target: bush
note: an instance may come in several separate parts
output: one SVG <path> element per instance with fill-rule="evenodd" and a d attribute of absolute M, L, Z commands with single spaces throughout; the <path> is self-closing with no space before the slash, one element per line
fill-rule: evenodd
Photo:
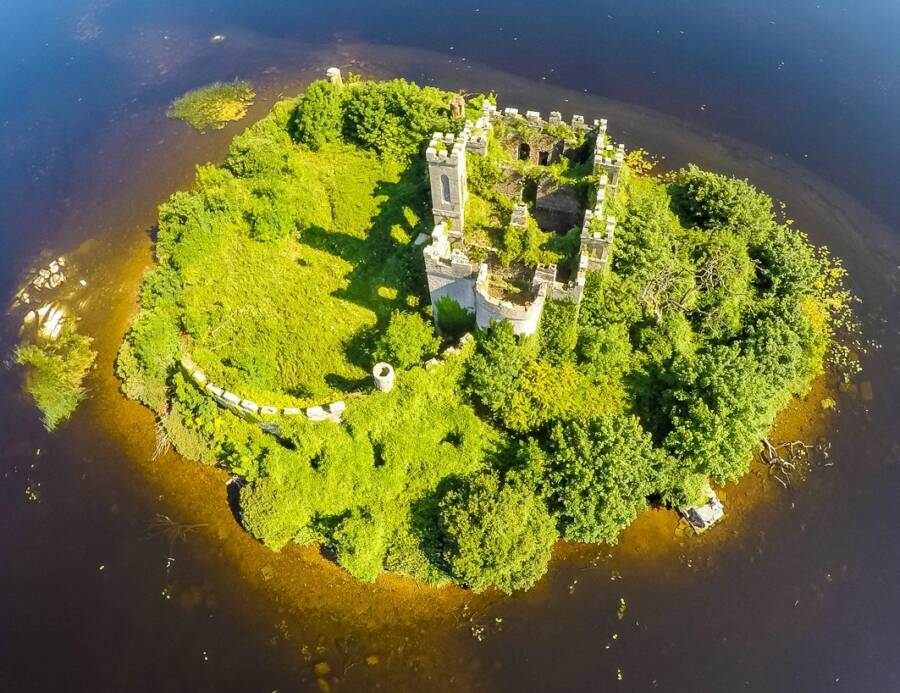
<path fill-rule="evenodd" d="M 440 345 L 440 339 L 435 335 L 432 324 L 417 313 L 395 311 L 391 316 L 389 323 L 376 348 L 375 357 L 377 361 L 385 361 L 401 369 L 406 369 L 421 364 L 430 357 L 435 355 Z"/>
<path fill-rule="evenodd" d="M 441 334 L 450 339 L 459 339 L 467 333 L 471 333 L 475 328 L 475 315 L 473 311 L 464 308 L 456 301 L 448 295 L 444 295 L 435 302 L 435 308 L 437 324 Z"/>
<path fill-rule="evenodd" d="M 493 586 L 507 593 L 530 588 L 546 572 L 553 545 L 557 537 L 553 521 L 542 501 L 526 486 L 507 484 L 503 486 L 493 474 L 481 474 L 461 487 L 448 492 L 439 503 L 440 518 L 439 523 L 445 545 L 444 556 L 453 577 L 478 593 Z"/>
<path fill-rule="evenodd" d="M 96 353 L 90 347 L 91 339 L 76 333 L 72 327 L 63 330 L 55 341 L 21 345 L 15 351 L 16 362 L 27 367 L 26 389 L 43 415 L 43 422 L 47 430 L 52 430 L 74 412 L 85 393 L 82 383 L 87 372 L 95 361 Z"/>
<path fill-rule="evenodd" d="M 341 87 L 325 80 L 316 80 L 309 85 L 301 102 L 297 108 L 292 122 L 292 126 L 296 140 L 313 150 L 318 150 L 324 145 L 338 140 L 341 136 L 343 115 L 342 106 Z"/>

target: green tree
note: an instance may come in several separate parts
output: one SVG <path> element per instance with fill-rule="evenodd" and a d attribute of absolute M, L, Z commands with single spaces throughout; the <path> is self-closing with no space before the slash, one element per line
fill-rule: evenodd
<path fill-rule="evenodd" d="M 372 583 L 382 571 L 387 548 L 387 537 L 383 523 L 379 522 L 366 510 L 356 509 L 349 516 L 342 520 L 334 534 L 333 540 L 336 547 L 338 563 L 356 578 Z"/>
<path fill-rule="evenodd" d="M 483 474 L 448 492 L 439 503 L 439 524 L 445 547 L 443 556 L 454 578 L 477 592 L 493 587 L 508 593 L 529 588 L 546 572 L 556 535 L 553 520 L 543 502 L 527 487 L 509 484 L 503 485 L 492 474 Z"/>
<path fill-rule="evenodd" d="M 318 150 L 326 144 L 336 141 L 341 137 L 343 116 L 341 87 L 325 80 L 316 80 L 309 85 L 303 98 L 296 110 L 292 125 L 297 140 L 313 150 Z"/>
<path fill-rule="evenodd" d="M 773 400 L 778 386 L 759 372 L 757 358 L 742 354 L 738 346 L 713 346 L 696 357 L 676 359 L 671 369 L 675 384 L 670 395 L 674 403 L 670 411 L 672 430 L 665 438 L 665 446 L 670 453 L 682 460 L 690 471 L 709 476 L 719 483 L 737 479 L 747 471 L 754 450 L 771 425 L 776 410 Z"/>
<path fill-rule="evenodd" d="M 753 284 L 755 277 L 755 267 L 749 255 L 746 241 L 732 232 L 724 230 L 711 234 L 703 234 L 695 247 L 693 260 L 698 291 L 696 311 L 701 316 L 703 328 L 715 338 L 733 333 L 739 328 L 744 310 L 753 302 L 755 295 Z"/>
<path fill-rule="evenodd" d="M 397 367 L 404 369 L 422 364 L 426 359 L 436 354 L 440 344 L 440 338 L 435 335 L 432 323 L 416 313 L 395 311 L 391 316 L 388 326 L 379 341 L 375 353 L 375 358 L 380 361 L 386 361 Z"/>
<path fill-rule="evenodd" d="M 770 232 L 756 241 L 751 247 L 750 254 L 759 267 L 757 280 L 760 291 L 765 295 L 772 295 L 781 297 L 806 294 L 814 292 L 819 273 L 819 266 L 813 249 L 804 235 L 788 226 L 780 225 L 772 228 Z"/>
<path fill-rule="evenodd" d="M 388 157 L 406 158 L 419 152 L 433 131 L 447 131 L 449 127 L 449 94 L 430 87 L 423 88 L 401 79 L 382 82 L 368 81 L 352 85 L 348 92 L 345 108 L 345 133 L 349 139 Z"/>
<path fill-rule="evenodd" d="M 671 193 L 676 207 L 684 217 L 688 224 L 711 230 L 729 230 L 746 238 L 755 238 L 768 232 L 774 224 L 772 201 L 770 197 L 756 188 L 746 180 L 706 171 L 693 164 L 676 172 L 672 178 L 674 184 Z"/>
<path fill-rule="evenodd" d="M 517 385 L 519 374 L 530 359 L 524 347 L 520 344 L 513 331 L 511 323 L 504 321 L 496 321 L 491 323 L 487 329 L 479 332 L 476 341 L 476 352 L 468 361 L 468 382 L 470 391 L 495 415 L 499 415 L 513 390 Z"/>
<path fill-rule="evenodd" d="M 564 363 L 559 366 L 555 366 L 545 361 L 531 361 L 521 369 L 513 387 L 508 390 L 506 398 L 499 411 L 501 421 L 506 428 L 517 433 L 522 433 L 535 431 L 557 418 L 573 414 L 581 402 L 578 395 L 582 378 L 573 363 Z"/>
<path fill-rule="evenodd" d="M 614 543 L 620 531 L 630 524 L 646 505 L 646 498 L 654 489 L 662 454 L 654 448 L 649 434 L 644 431 L 636 417 L 622 414 L 602 416 L 584 424 L 573 422 L 556 424 L 550 436 L 546 475 L 550 508 L 557 519 L 562 536 L 576 541 Z"/>

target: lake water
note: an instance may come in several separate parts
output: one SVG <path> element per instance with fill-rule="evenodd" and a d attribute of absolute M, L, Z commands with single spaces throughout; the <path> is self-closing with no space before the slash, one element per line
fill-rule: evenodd
<path fill-rule="evenodd" d="M 87 284 L 79 312 L 100 353 L 89 397 L 69 423 L 51 435 L 44 432 L 13 368 L 0 372 L 0 691 L 355 690 L 378 687 L 385 690 L 900 691 L 900 513 L 898 321 L 900 118 L 900 4 L 884 0 L 859 4 L 826 0 L 564 2 L 420 3 L 398 0 L 315 2 L 215 0 L 5 0 L 0 9 L 0 289 L 9 300 L 30 269 L 64 252 Z M 224 475 L 166 454 L 154 459 L 153 417 L 118 394 L 111 361 L 131 315 L 141 275 L 150 263 L 155 205 L 190 182 L 195 164 L 221 160 L 233 134 L 333 64 L 371 76 L 400 76 L 453 89 L 497 90 L 502 105 L 609 118 L 612 137 L 661 155 L 663 166 L 698 164 L 748 177 L 785 203 L 797 224 L 846 260 L 868 339 L 876 344 L 865 357 L 860 387 L 839 395 L 836 415 L 808 412 L 783 423 L 786 433 L 829 441 L 830 453 L 816 457 L 804 480 L 785 490 L 758 469 L 738 488 L 727 488 L 728 518 L 702 538 L 676 536 L 672 513 L 647 512 L 615 547 L 560 546 L 548 576 L 532 592 L 511 598 L 432 589 L 389 575 L 372 586 L 359 585 L 311 549 L 269 553 L 240 530 L 228 509 Z M 171 99 L 196 85 L 236 77 L 249 78 L 260 94 L 247 120 L 203 137 L 164 116 Z M 19 313 L 0 321 L 3 355 L 16 344 Z"/>

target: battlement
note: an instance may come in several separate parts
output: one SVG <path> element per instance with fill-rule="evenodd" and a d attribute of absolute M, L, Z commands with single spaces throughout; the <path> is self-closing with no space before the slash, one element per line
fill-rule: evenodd
<path fill-rule="evenodd" d="M 491 295 L 489 284 L 490 269 L 487 263 L 482 263 L 479 268 L 474 290 L 476 324 L 482 328 L 486 328 L 494 321 L 506 321 L 511 323 L 515 334 L 531 334 L 536 331 L 546 299 L 552 288 L 552 282 L 544 281 L 543 277 L 533 279 L 532 286 L 534 291 L 533 300 L 522 303 L 516 303 Z M 555 266 L 544 266 L 553 268 L 552 275 L 555 280 Z M 550 270 L 543 270 L 546 275 L 550 274 Z"/>
<path fill-rule="evenodd" d="M 462 134 L 456 137 L 449 133 L 445 134 L 439 132 L 435 132 L 426 150 L 426 159 L 429 164 L 436 163 L 444 164 L 452 166 L 457 166 L 464 161 L 464 157 L 466 149 L 466 142 L 470 139 Z"/>
<path fill-rule="evenodd" d="M 466 143 L 466 151 L 483 156 L 487 154 L 488 139 L 492 126 L 489 120 L 482 115 L 473 123 L 470 121 L 466 121 L 465 126 L 460 136 L 464 138 Z"/>
<path fill-rule="evenodd" d="M 581 236 L 582 240 L 588 239 L 599 240 L 609 244 L 613 242 L 614 233 L 616 224 L 616 218 L 610 214 L 605 217 L 605 224 L 601 215 L 597 215 L 591 210 L 586 210 L 585 213 Z M 598 226 L 603 228 L 602 232 L 597 230 Z"/>
<path fill-rule="evenodd" d="M 624 164 L 625 152 L 624 145 L 620 144 L 615 148 L 610 144 L 606 144 L 600 147 L 600 141 L 598 138 L 598 147 L 595 151 L 593 169 L 595 174 L 600 170 L 607 174 L 609 180 L 608 185 L 614 193 L 617 188 L 620 174 Z"/>

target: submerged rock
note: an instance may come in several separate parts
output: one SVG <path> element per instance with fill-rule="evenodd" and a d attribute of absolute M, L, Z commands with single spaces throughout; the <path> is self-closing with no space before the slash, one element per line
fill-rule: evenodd
<path fill-rule="evenodd" d="M 681 514 L 696 533 L 702 533 L 711 527 L 724 517 L 724 505 L 711 488 L 708 488 L 706 493 L 708 501 L 704 504 L 680 509 Z"/>

